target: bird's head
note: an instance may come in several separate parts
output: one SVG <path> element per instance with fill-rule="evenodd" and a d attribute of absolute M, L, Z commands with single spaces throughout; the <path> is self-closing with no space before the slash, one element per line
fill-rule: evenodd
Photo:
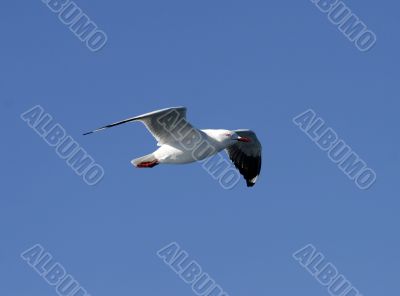
<path fill-rule="evenodd" d="M 228 130 L 219 130 L 218 133 L 218 138 L 220 142 L 222 142 L 226 143 L 230 145 L 236 144 L 238 142 L 242 142 L 247 143 L 251 142 L 251 139 L 244 137 L 239 136 L 236 132 Z"/>

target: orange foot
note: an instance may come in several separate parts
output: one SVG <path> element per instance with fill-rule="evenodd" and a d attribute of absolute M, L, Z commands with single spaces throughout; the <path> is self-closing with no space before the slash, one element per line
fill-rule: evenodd
<path fill-rule="evenodd" d="M 137 165 L 138 168 L 151 168 L 159 164 L 160 163 L 156 160 L 149 162 L 142 162 L 138 164 Z"/>

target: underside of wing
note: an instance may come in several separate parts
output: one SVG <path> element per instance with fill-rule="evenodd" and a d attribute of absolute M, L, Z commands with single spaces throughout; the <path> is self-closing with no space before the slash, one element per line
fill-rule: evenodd
<path fill-rule="evenodd" d="M 186 107 L 173 107 L 155 111 L 130 118 L 110 124 L 84 134 L 85 135 L 100 131 L 112 127 L 134 121 L 141 121 L 160 144 L 172 144 L 180 141 L 190 133 L 198 133 L 199 131 L 192 126 L 186 119 Z"/>
<path fill-rule="evenodd" d="M 250 139 L 251 141 L 247 143 L 239 142 L 231 146 L 226 149 L 229 157 L 246 181 L 248 187 L 252 187 L 256 182 L 261 170 L 262 158 L 261 154 L 262 150 L 261 144 L 258 139 L 254 132 L 249 130 L 237 130 L 236 133 L 241 137 L 245 137 Z"/>
<path fill-rule="evenodd" d="M 160 144 L 172 144 L 181 141 L 183 136 L 187 133 L 194 131 L 198 131 L 186 120 L 186 107 L 175 107 L 173 108 L 169 108 L 156 111 L 141 115 L 136 117 L 135 120 L 141 121 L 158 142 Z"/>

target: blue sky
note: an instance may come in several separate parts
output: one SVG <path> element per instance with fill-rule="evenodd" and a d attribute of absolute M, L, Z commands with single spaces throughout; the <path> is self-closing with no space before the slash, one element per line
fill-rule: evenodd
<path fill-rule="evenodd" d="M 92 295 L 194 295 L 190 288 L 155 253 L 170 242 L 177 242 L 230 295 L 329 295 L 326 289 L 292 258 L 293 253 L 311 242 L 364 295 L 395 294 L 398 290 L 397 275 L 400 258 L 398 182 L 399 152 L 398 122 L 399 96 L 398 72 L 400 45 L 398 37 L 398 1 L 344 1 L 377 35 L 377 43 L 371 51 L 363 53 L 347 40 L 310 1 L 133 1 L 103 2 L 77 1 L 78 6 L 109 36 L 106 46 L 96 53 L 89 51 L 42 1 L 3 1 L 0 5 L 2 43 L 1 48 L 0 99 L 3 166 L 0 212 L 0 295 L 56 295 L 55 288 L 47 284 L 19 255 L 38 242 Z M 156 148 L 154 140 L 140 123 L 129 124 L 87 137 L 81 136 L 82 132 L 120 119 L 171 106 L 187 106 L 189 120 L 199 128 L 254 129 L 263 145 L 262 175 L 254 188 L 248 189 L 243 181 L 232 190 L 224 190 L 197 164 L 182 166 L 158 166 L 150 170 L 134 169 L 130 163 L 131 159 L 147 154 Z M 292 118 L 310 108 L 325 120 L 377 174 L 377 183 L 369 190 L 359 190 L 300 129 L 293 124 Z M 20 113 L 40 104 L 105 170 L 105 178 L 96 186 L 87 186 L 28 125 L 20 119 Z"/>

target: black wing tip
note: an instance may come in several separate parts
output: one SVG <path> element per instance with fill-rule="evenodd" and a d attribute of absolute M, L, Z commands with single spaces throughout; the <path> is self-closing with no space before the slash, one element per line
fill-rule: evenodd
<path fill-rule="evenodd" d="M 87 132 L 83 134 L 84 136 L 87 135 L 95 133 L 103 130 L 107 128 L 109 126 L 105 126 L 107 127 L 104 127 L 94 130 Z"/>
<path fill-rule="evenodd" d="M 256 184 L 250 181 L 251 180 L 246 180 L 247 186 L 248 187 L 252 187 Z"/>
<path fill-rule="evenodd" d="M 253 187 L 256 183 L 258 179 L 259 175 L 254 176 L 256 177 L 250 177 L 246 176 L 245 178 L 247 186 L 248 187 Z"/>

